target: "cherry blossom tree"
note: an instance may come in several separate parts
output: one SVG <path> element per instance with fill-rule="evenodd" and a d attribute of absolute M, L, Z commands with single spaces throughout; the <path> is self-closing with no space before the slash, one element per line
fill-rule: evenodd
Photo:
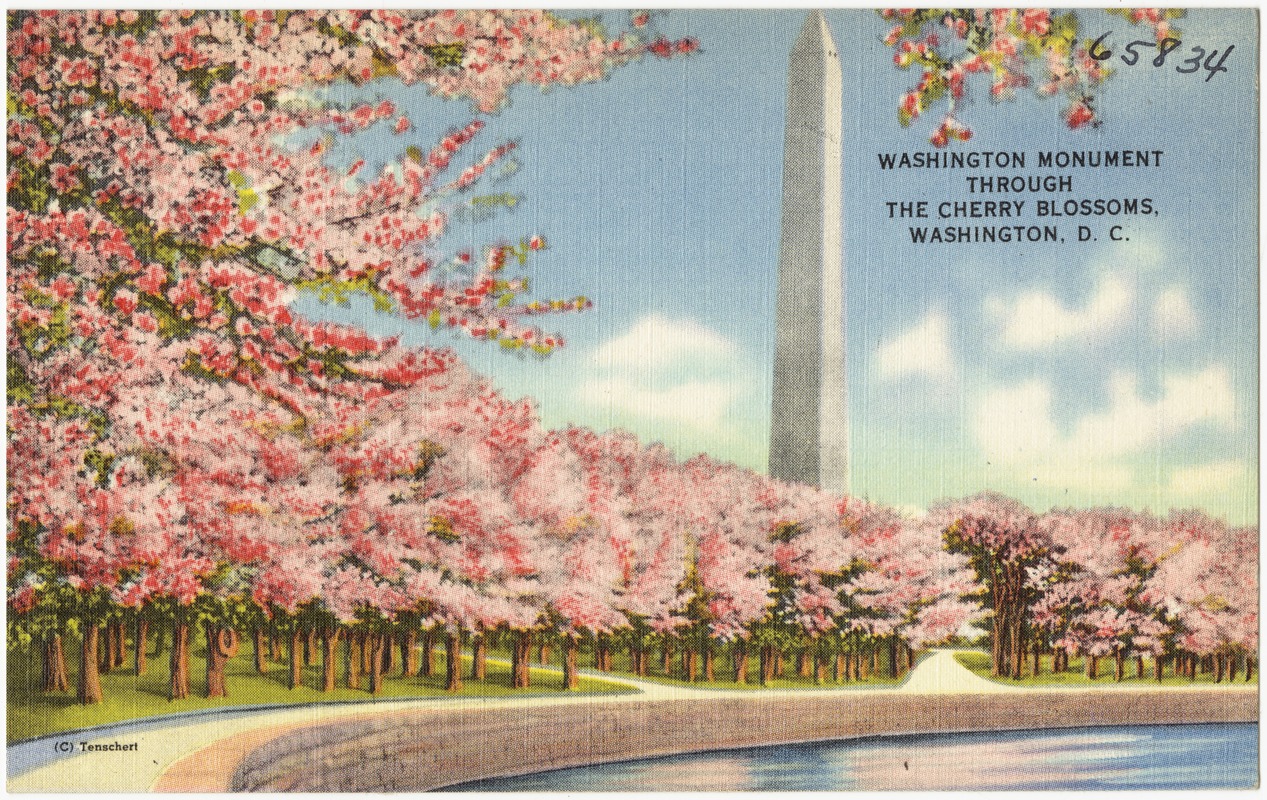
<path fill-rule="evenodd" d="M 508 88 L 520 82 L 546 87 L 596 80 L 645 54 L 667 56 L 696 49 L 691 39 L 672 43 L 645 30 L 608 37 L 591 21 L 570 22 L 542 12 L 23 12 L 9 14 L 8 83 L 9 408 L 16 425 L 37 428 L 52 419 L 75 419 L 88 428 L 49 481 L 61 505 L 39 515 L 18 507 L 9 518 L 38 542 L 18 557 L 32 575 L 50 563 L 85 598 L 85 651 L 95 644 L 97 616 L 117 607 L 174 602 L 173 697 L 188 693 L 185 610 L 203 589 L 229 602 L 262 555 L 252 552 L 251 508 L 278 509 L 296 498 L 234 499 L 250 487 L 251 447 L 219 471 L 188 450 L 218 446 L 196 422 L 208 409 L 162 407 L 185 391 L 195 407 L 206 393 L 225 392 L 242 420 L 283 430 L 338 421 L 343 405 L 365 403 L 424 378 L 432 356 L 349 328 L 301 320 L 289 308 L 298 291 L 314 291 L 333 301 L 364 292 L 383 310 L 545 354 L 563 342 L 532 325 L 537 315 L 587 306 L 586 299 L 524 302 L 525 281 L 511 270 L 545 245 L 539 237 L 446 255 L 435 246 L 480 179 L 508 157 L 512 144 L 460 163 L 481 122 L 454 131 L 430 148 L 411 143 L 410 124 L 388 101 L 336 108 L 309 90 L 338 81 L 365 83 L 387 75 L 489 112 L 505 105 Z M 323 156 L 340 135 L 388 124 L 401 140 L 401 157 L 375 176 L 331 167 Z M 315 483 L 281 519 L 311 519 Z M 207 636 L 231 644 L 236 634 L 207 617 Z M 317 144 L 296 148 L 295 131 L 321 131 Z M 203 540 L 186 532 L 205 522 L 217 535 Z M 76 521 L 68 497 L 96 511 Z M 32 488 L 9 482 L 9 498 L 21 498 Z M 86 703 L 100 698 L 91 684 L 80 692 Z"/>
<path fill-rule="evenodd" d="M 929 139 L 939 149 L 955 141 L 969 141 L 973 131 L 961 121 L 963 111 L 971 105 L 973 84 L 988 81 L 991 102 L 1011 101 L 1022 91 L 1032 88 L 1039 97 L 1063 96 L 1065 104 L 1060 116 L 1071 130 L 1101 125 L 1095 94 L 1113 72 L 1096 45 L 1081 27 L 1077 10 L 1057 14 L 1048 9 L 976 9 L 888 9 L 879 13 L 892 24 L 883 41 L 894 50 L 894 63 L 900 70 L 919 69 L 920 83 L 902 96 L 897 114 L 903 128 L 922 115 L 939 107 L 946 108 L 940 123 Z M 1137 9 L 1120 12 L 1131 24 L 1146 27 L 1148 36 L 1159 43 L 1176 33 L 1170 23 L 1183 14 L 1181 10 Z"/>
<path fill-rule="evenodd" d="M 929 516 L 935 526 L 942 528 L 945 545 L 949 552 L 966 555 L 983 594 L 984 605 L 992 611 L 992 675 L 1018 678 L 1022 676 L 1025 650 L 1025 635 L 1030 616 L 1030 606 L 1037 595 L 1029 571 L 1051 558 L 1054 546 L 1050 536 L 1038 522 L 1037 516 L 1020 502 L 992 492 L 984 492 L 962 500 L 939 503 L 929 510 Z"/>

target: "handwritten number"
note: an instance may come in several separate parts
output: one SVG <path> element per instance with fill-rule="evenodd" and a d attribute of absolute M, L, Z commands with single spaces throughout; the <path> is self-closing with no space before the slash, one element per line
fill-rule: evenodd
<path fill-rule="evenodd" d="M 1223 65 L 1234 48 L 1234 45 L 1229 45 L 1215 65 L 1211 66 L 1211 62 L 1219 52 L 1216 48 L 1206 59 L 1204 66 L 1207 72 L 1206 83 L 1218 72 L 1227 72 L 1227 68 Z"/>
<path fill-rule="evenodd" d="M 1132 41 L 1125 48 L 1129 55 L 1125 54 L 1121 56 L 1121 60 L 1128 65 L 1132 66 L 1136 64 L 1139 58 L 1139 54 L 1135 49 L 1140 46 L 1149 47 L 1155 47 L 1154 43 L 1146 41 Z"/>
<path fill-rule="evenodd" d="M 1101 49 L 1102 44 L 1107 37 L 1111 35 L 1111 31 L 1103 34 L 1093 42 L 1091 46 L 1088 50 L 1088 54 L 1095 60 L 1102 61 L 1109 59 L 1113 52 L 1107 48 Z"/>
<path fill-rule="evenodd" d="M 1169 53 L 1182 44 L 1181 40 L 1170 37 L 1165 37 L 1159 44 L 1159 54 L 1153 61 L 1153 67 L 1162 67 Z"/>
<path fill-rule="evenodd" d="M 1176 71 L 1182 74 L 1190 74 L 1195 72 L 1200 68 L 1202 59 L 1205 55 L 1205 50 L 1199 46 L 1192 47 L 1194 54 L 1190 59 L 1185 59 L 1182 63 L 1191 65 L 1191 67 L 1186 69 L 1182 67 L 1176 67 Z"/>
<path fill-rule="evenodd" d="M 1235 45 L 1229 45 L 1223 52 L 1216 48 L 1208 53 L 1205 48 L 1193 45 L 1191 49 L 1191 56 L 1181 62 L 1183 66 L 1176 66 L 1176 72 L 1183 74 L 1192 74 L 1203 68 L 1207 73 L 1205 81 L 1210 81 L 1218 72 L 1229 72 L 1225 64 Z M 1136 40 L 1126 44 L 1119 60 L 1128 66 L 1134 66 L 1140 62 L 1142 48 L 1157 47 L 1158 53 L 1152 60 L 1152 65 L 1158 69 L 1164 66 L 1170 54 L 1182 46 L 1182 40 L 1172 37 L 1166 37 L 1156 44 L 1147 40 Z M 1112 57 L 1114 51 L 1105 45 L 1105 41 L 1112 35 L 1112 31 L 1107 31 L 1092 42 L 1087 49 L 1087 55 L 1097 61 L 1105 61 Z"/>

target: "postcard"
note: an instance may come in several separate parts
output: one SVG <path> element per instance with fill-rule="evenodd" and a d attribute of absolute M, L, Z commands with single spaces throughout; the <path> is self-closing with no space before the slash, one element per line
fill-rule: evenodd
<path fill-rule="evenodd" d="M 7 17 L 7 787 L 10 792 L 1238 789 L 1258 787 L 1259 17 L 1256 9 L 200 10 L 9 10 Z"/>

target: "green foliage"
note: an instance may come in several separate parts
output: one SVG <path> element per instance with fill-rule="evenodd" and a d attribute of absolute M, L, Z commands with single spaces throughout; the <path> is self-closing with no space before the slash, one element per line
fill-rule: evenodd
<path fill-rule="evenodd" d="M 459 41 L 446 44 L 436 44 L 423 47 L 424 52 L 430 57 L 437 68 L 461 67 L 466 49 L 466 43 Z"/>
<path fill-rule="evenodd" d="M 1043 656 L 1041 674 L 1036 678 L 1029 673 L 1029 657 L 1026 661 L 1026 676 L 1020 679 L 992 677 L 990 654 L 983 652 L 957 652 L 955 660 L 979 677 L 1006 685 L 1041 687 L 1055 686 L 1075 688 L 1109 687 L 1116 686 L 1139 689 L 1157 687 L 1214 686 L 1214 677 L 1212 673 L 1198 673 L 1194 679 L 1174 675 L 1168 662 L 1163 679 L 1159 684 L 1156 680 L 1152 668 L 1152 660 L 1147 658 L 1144 677 L 1135 677 L 1133 659 L 1129 659 L 1123 680 L 1119 683 L 1114 681 L 1112 673 L 1112 658 L 1101 658 L 1101 675 L 1093 680 L 1086 677 L 1084 659 L 1080 656 L 1069 658 L 1068 669 L 1054 675 L 1050 670 L 1050 656 Z M 1236 686 L 1257 687 L 1259 682 L 1257 670 L 1251 681 L 1245 683 L 1243 671 L 1232 684 L 1225 681 L 1221 685 L 1229 687 Z M 1110 665 L 1106 676 L 1103 666 L 1106 662 Z"/>
<path fill-rule="evenodd" d="M 322 303 L 332 303 L 342 306 L 349 306 L 352 294 L 361 294 L 370 298 L 373 302 L 375 310 L 382 313 L 390 313 L 396 307 L 390 296 L 375 287 L 371 275 L 363 275 L 353 279 L 338 279 L 328 276 L 324 276 L 296 283 L 297 290 L 314 292 Z"/>
<path fill-rule="evenodd" d="M 181 70 L 180 73 L 200 99 L 205 102 L 209 97 L 214 86 L 221 83 L 228 83 L 234 75 L 233 65 L 225 63 L 212 67 L 199 67 L 189 70 Z"/>
<path fill-rule="evenodd" d="M 262 675 L 254 673 L 252 649 L 248 642 L 228 664 L 225 673 L 230 697 L 211 699 L 195 696 L 175 703 L 168 700 L 169 678 L 165 659 L 153 658 L 145 676 L 136 677 L 130 667 L 101 674 L 104 703 L 87 706 L 76 704 L 74 693 L 45 695 L 42 691 L 39 647 L 10 648 L 7 661 L 7 740 L 9 744 L 46 734 L 134 719 L 196 710 L 266 704 L 289 705 L 329 702 L 396 700 L 418 697 L 475 697 L 549 695 L 562 693 L 552 672 L 533 670 L 529 692 L 509 688 L 509 665 L 490 659 L 485 681 L 464 680 L 464 690 L 456 694 L 446 691 L 443 668 L 433 677 L 400 678 L 397 673 L 385 677 L 380 694 L 371 696 L 367 691 L 339 688 L 330 693 L 320 692 L 321 663 L 304 667 L 302 687 L 287 689 L 288 663 L 266 660 L 270 671 Z M 202 691 L 200 676 L 205 674 L 205 644 L 201 635 L 191 635 L 190 686 L 196 696 Z M 580 691 L 615 695 L 630 691 L 627 687 L 597 678 L 582 677 Z M 63 638 L 66 662 L 73 687 L 80 649 L 77 634 Z"/>

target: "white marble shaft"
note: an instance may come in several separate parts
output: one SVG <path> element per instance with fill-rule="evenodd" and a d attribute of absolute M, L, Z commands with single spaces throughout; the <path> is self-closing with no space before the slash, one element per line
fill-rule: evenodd
<path fill-rule="evenodd" d="M 769 473 L 777 478 L 819 486 L 838 495 L 848 491 L 849 477 L 845 358 L 842 241 L 842 72 L 836 48 L 822 11 L 811 11 L 792 51 L 789 66 L 782 195 L 782 230 L 776 312 L 776 338 L 769 460 Z"/>

